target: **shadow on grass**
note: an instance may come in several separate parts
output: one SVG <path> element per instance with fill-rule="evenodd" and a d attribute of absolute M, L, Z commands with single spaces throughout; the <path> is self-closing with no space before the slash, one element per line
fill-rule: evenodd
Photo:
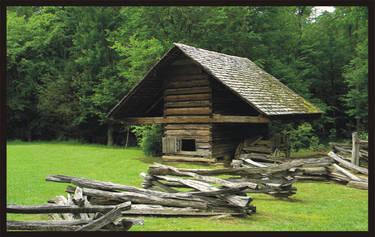
<path fill-rule="evenodd" d="M 163 164 L 165 164 L 167 163 L 163 161 L 161 157 L 157 157 L 145 156 L 141 156 L 143 157 L 138 157 L 137 160 L 143 163 L 148 164 L 153 164 L 155 162 Z"/>
<path fill-rule="evenodd" d="M 164 161 L 161 157 L 144 156 L 136 158 L 139 161 L 146 164 L 151 164 L 151 166 L 154 162 L 158 163 L 175 167 L 190 166 L 201 166 L 214 168 L 216 166 L 211 165 L 207 163 L 201 162 L 189 162 L 171 161 Z"/>
<path fill-rule="evenodd" d="M 279 201 L 294 203 L 303 203 L 308 204 L 306 203 L 311 203 L 311 201 L 304 200 L 293 198 L 281 197 L 265 196 L 263 197 L 258 196 L 254 197 L 254 200 L 272 201 L 280 202 Z M 250 192 L 249 194 L 251 196 L 252 196 Z"/>

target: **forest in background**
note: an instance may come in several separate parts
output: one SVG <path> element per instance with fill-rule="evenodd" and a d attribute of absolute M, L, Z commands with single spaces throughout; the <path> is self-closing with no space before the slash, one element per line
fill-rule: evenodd
<path fill-rule="evenodd" d="M 127 127 L 108 121 L 106 114 L 144 75 L 176 42 L 210 50 L 248 58 L 325 112 L 320 119 L 304 125 L 293 124 L 297 135 L 306 133 L 317 138 L 319 143 L 347 138 L 355 131 L 367 134 L 368 126 L 368 7 L 337 7 L 333 13 L 325 12 L 318 16 L 314 15 L 312 7 L 304 6 L 190 7 L 68 7 L 33 7 L 7 7 L 7 104 L 7 140 L 76 140 L 89 143 L 108 144 L 107 136 L 112 144 L 125 145 Z"/>

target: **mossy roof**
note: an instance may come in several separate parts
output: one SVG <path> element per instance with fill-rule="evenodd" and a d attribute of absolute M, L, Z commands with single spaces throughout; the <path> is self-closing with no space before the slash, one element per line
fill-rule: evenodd
<path fill-rule="evenodd" d="M 206 72 L 210 74 L 217 79 L 243 99 L 264 114 L 270 116 L 296 114 L 307 114 L 322 113 L 322 111 L 311 103 L 291 90 L 277 79 L 259 67 L 247 58 L 234 56 L 198 48 L 182 44 L 175 43 L 175 46 L 179 48 L 184 54 L 202 66 Z"/>

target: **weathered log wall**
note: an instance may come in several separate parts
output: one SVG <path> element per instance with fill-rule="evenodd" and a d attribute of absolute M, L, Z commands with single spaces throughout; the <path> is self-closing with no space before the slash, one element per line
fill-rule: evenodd
<path fill-rule="evenodd" d="M 193 117 L 209 118 L 212 114 L 212 89 L 210 85 L 210 77 L 198 66 L 191 60 L 185 57 L 178 58 L 165 68 L 161 74 L 164 79 L 164 108 L 163 115 L 168 118 L 181 119 Z M 169 138 L 176 138 L 177 142 L 174 143 L 178 147 L 174 149 L 164 149 L 164 156 L 175 156 L 211 158 L 212 144 L 212 140 L 211 131 L 212 127 L 211 123 L 197 123 L 175 124 L 171 123 L 164 126 L 164 137 Z M 186 138 L 195 140 L 195 149 L 189 150 L 184 150 L 182 144 Z M 169 145 L 173 144 L 171 141 Z"/>
<path fill-rule="evenodd" d="M 170 160 L 188 160 L 190 156 L 196 160 L 204 158 L 207 161 L 214 161 L 222 159 L 231 159 L 237 145 L 246 138 L 253 137 L 260 135 L 267 136 L 267 124 L 235 123 L 212 123 L 207 121 L 215 115 L 248 116 L 259 117 L 259 112 L 254 109 L 223 85 L 210 76 L 199 66 L 185 56 L 180 56 L 164 68 L 158 74 L 163 80 L 163 98 L 164 104 L 163 117 L 177 121 L 184 120 L 188 123 L 169 123 L 164 125 L 163 142 L 163 158 Z M 184 149 L 184 143 L 186 139 L 193 139 L 195 142 L 195 147 L 191 150 Z M 188 122 L 190 118 L 202 118 L 200 122 Z M 203 119 L 207 119 L 205 123 Z"/>

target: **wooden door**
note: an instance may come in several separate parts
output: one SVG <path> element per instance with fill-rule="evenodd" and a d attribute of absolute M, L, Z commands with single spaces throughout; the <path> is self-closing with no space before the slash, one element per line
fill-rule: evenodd
<path fill-rule="evenodd" d="M 162 150 L 163 154 L 172 154 L 177 152 L 181 149 L 179 149 L 180 144 L 179 139 L 178 139 L 175 137 L 163 137 L 162 142 Z"/>

